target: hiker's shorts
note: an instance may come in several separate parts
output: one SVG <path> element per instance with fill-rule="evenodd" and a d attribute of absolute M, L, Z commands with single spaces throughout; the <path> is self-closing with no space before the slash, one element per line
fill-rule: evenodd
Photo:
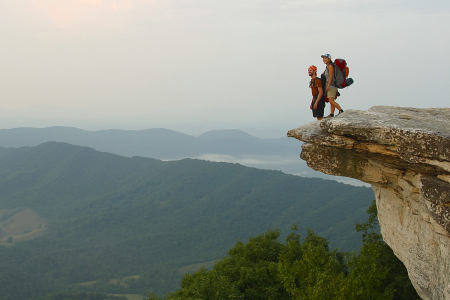
<path fill-rule="evenodd" d="M 312 109 L 313 117 L 316 118 L 323 118 L 324 114 L 324 111 L 325 105 L 321 105 L 319 104 L 317 109 Z"/>
<path fill-rule="evenodd" d="M 335 87 L 330 87 L 327 93 L 327 98 L 331 98 L 335 99 L 336 97 L 337 92 L 337 88 Z"/>
<path fill-rule="evenodd" d="M 314 118 L 323 118 L 324 115 L 325 101 L 322 100 L 318 102 L 318 106 L 317 109 L 312 108 L 312 113 Z M 314 106 L 314 101 L 315 103 L 314 99 L 311 104 L 312 105 Z M 316 97 L 313 98 L 316 99 Z"/>

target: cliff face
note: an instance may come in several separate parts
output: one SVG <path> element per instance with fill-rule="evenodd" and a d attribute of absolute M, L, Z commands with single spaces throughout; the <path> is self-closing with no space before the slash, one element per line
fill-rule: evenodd
<path fill-rule="evenodd" d="M 422 299 L 450 299 L 450 109 L 445 108 L 433 109 L 422 109 L 378 106 L 366 111 L 349 110 L 337 117 L 313 122 L 288 132 L 288 137 L 294 137 L 305 142 L 301 155 L 311 168 L 329 174 L 356 178 L 372 185 L 375 194 L 382 234 L 384 239 L 407 268 L 412 282 Z"/>

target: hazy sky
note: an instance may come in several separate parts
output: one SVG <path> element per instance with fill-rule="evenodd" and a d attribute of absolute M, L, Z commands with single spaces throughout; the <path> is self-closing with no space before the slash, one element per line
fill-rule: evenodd
<path fill-rule="evenodd" d="M 310 96 L 307 71 L 308 65 L 315 64 L 322 73 L 324 67 L 320 55 L 326 53 L 346 59 L 355 82 L 350 88 L 343 90 L 339 102 L 344 109 L 367 109 L 376 105 L 427 107 L 448 107 L 448 95 L 450 39 L 450 1 L 416 0 L 206 0 L 0 0 L 0 36 L 1 40 L 0 79 L 0 127 L 67 125 L 88 129 L 165 127 L 192 133 L 204 129 L 260 127 L 281 135 L 289 129 L 313 121 L 309 108 Z"/>

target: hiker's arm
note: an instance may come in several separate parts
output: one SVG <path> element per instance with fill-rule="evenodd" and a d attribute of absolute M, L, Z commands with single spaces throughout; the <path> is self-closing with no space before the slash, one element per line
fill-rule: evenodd
<path fill-rule="evenodd" d="M 322 87 L 319 86 L 318 89 L 319 93 L 316 100 L 314 105 L 314 109 L 317 109 L 318 105 L 318 103 L 322 97 L 323 93 L 323 91 Z"/>
<path fill-rule="evenodd" d="M 328 91 L 334 76 L 334 66 L 331 64 L 329 65 L 328 66 L 329 80 L 327 84 L 326 91 Z"/>

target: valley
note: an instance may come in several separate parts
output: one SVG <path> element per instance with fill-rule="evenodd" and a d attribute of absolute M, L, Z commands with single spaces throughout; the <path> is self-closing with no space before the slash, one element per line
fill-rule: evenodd
<path fill-rule="evenodd" d="M 34 147 L 0 148 L 0 212 L 2 235 L 0 250 L 0 278 L 16 278 L 10 285 L 20 299 L 33 299 L 48 293 L 73 289 L 81 291 L 121 295 L 130 294 L 145 295 L 151 291 L 162 293 L 174 290 L 184 272 L 193 272 L 202 266 L 209 267 L 218 259 L 222 258 L 237 240 L 244 241 L 271 228 L 280 228 L 282 239 L 287 235 L 292 224 L 296 224 L 303 236 L 308 228 L 329 239 L 332 246 L 345 250 L 357 249 L 361 244 L 361 235 L 355 231 L 354 224 L 367 218 L 366 210 L 373 197 L 372 189 L 347 185 L 318 178 L 304 178 L 279 172 L 246 167 L 238 164 L 189 159 L 166 161 L 142 157 L 126 157 L 59 142 L 47 142 Z M 13 243 L 7 242 L 8 235 L 13 237 Z M 22 285 L 25 279 L 29 286 L 24 289 Z"/>

